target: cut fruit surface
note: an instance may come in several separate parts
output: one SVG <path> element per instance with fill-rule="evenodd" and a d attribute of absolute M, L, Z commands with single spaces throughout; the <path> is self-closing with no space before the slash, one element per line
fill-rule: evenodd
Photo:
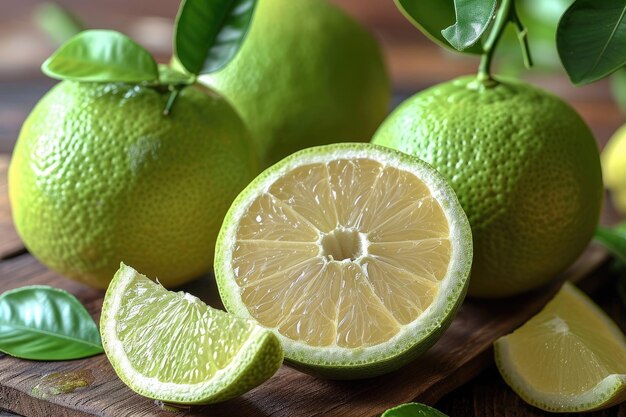
<path fill-rule="evenodd" d="M 281 337 L 288 360 L 325 376 L 343 378 L 371 376 L 392 370 L 411 360 L 431 346 L 451 320 L 464 296 L 471 262 L 472 242 L 467 219 L 450 187 L 434 169 L 417 159 L 395 151 L 369 144 L 343 144 L 311 148 L 294 154 L 265 171 L 242 192 L 230 209 L 219 236 L 215 270 L 221 296 L 228 310 L 239 315 L 252 318 Z"/>
<path fill-rule="evenodd" d="M 180 292 L 176 293 L 168 291 L 131 268 L 122 264 L 112 281 L 105 297 L 100 324 L 104 349 L 114 369 L 122 381 L 136 392 L 147 397 L 173 403 L 188 404 L 204 404 L 222 401 L 244 393 L 271 377 L 281 365 L 283 356 L 279 341 L 272 333 L 249 320 L 237 318 L 220 310 L 213 309 L 191 294 Z"/>
<path fill-rule="evenodd" d="M 609 407 L 626 399 L 626 339 L 615 323 L 583 293 L 570 283 L 565 283 L 559 293 L 545 306 L 543 310 L 514 332 L 497 340 L 494 344 L 496 363 L 505 381 L 528 403 L 544 410 L 554 412 L 574 412 L 595 410 Z"/>

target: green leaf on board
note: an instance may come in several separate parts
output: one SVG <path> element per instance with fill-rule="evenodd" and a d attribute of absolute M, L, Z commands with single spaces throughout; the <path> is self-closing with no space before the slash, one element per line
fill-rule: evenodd
<path fill-rule="evenodd" d="M 5 292 L 0 297 L 0 352 L 23 359 L 40 360 L 69 360 L 87 357 L 103 353 L 100 336 L 97 325 L 82 304 L 72 295 L 65 291 L 47 286 L 28 286 Z"/>
<path fill-rule="evenodd" d="M 42 64 L 42 69 L 45 74 L 55 79 L 91 82 L 123 82 L 134 83 L 158 80 L 158 71 L 156 62 L 149 52 L 128 37 L 118 32 L 110 30 L 88 30 L 80 33 L 66 42 Z"/>
<path fill-rule="evenodd" d="M 610 74 L 626 64 L 626 18 L 626 0 L 576 0 L 566 11 L 559 22 L 556 39 L 560 59 L 572 82 L 577 85 L 587 84 L 598 80 Z"/>
<path fill-rule="evenodd" d="M 428 37 L 441 46 L 454 50 L 456 50 L 444 36 L 441 31 L 455 23 L 456 17 L 454 0 L 394 0 L 396 5 L 408 20 Z M 483 50 L 480 41 L 462 50 L 463 53 L 478 54 L 482 54 Z"/>
<path fill-rule="evenodd" d="M 389 409 L 382 414 L 381 417 L 448 417 L 440 411 L 426 405 L 418 403 L 406 403 Z"/>
<path fill-rule="evenodd" d="M 85 29 L 83 24 L 73 13 L 54 2 L 44 2 L 35 8 L 33 17 L 37 26 L 58 44 L 61 44 Z"/>
<path fill-rule="evenodd" d="M 441 31 L 444 38 L 457 50 L 462 51 L 478 42 L 493 19 L 494 13 L 496 9 L 496 0 L 454 0 L 456 19 L 456 23 Z"/>
<path fill-rule="evenodd" d="M 178 59 L 189 73 L 197 75 L 214 72 L 222 68 L 232 60 L 240 48 L 250 27 L 256 4 L 256 0 L 184 0 L 181 4 L 175 27 L 174 44 L 175 53 Z"/>
<path fill-rule="evenodd" d="M 602 244 L 604 246 L 619 260 L 623 263 L 626 263 L 626 223 L 623 223 L 613 228 L 598 226 L 594 235 L 595 240 Z"/>

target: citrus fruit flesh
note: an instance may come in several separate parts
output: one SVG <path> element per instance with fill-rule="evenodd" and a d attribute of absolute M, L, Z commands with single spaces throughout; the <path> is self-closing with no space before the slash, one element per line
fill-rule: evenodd
<path fill-rule="evenodd" d="M 408 99 L 389 116 L 374 136 L 373 143 L 390 147 L 421 158 L 432 165 L 449 180 L 470 221 L 474 242 L 474 261 L 468 294 L 483 297 L 500 297 L 513 295 L 541 286 L 552 280 L 575 260 L 588 245 L 598 221 L 603 197 L 602 175 L 597 144 L 587 125 L 573 109 L 556 96 L 522 81 L 502 79 L 491 87 L 481 85 L 474 76 L 467 76 L 434 86 Z"/>
<path fill-rule="evenodd" d="M 405 403 L 407 404 L 402 404 L 387 410 L 380 417 L 447 417 L 446 415 L 437 410 L 433 408 L 420 403 Z"/>
<path fill-rule="evenodd" d="M 193 295 L 182 292 L 171 292 L 126 265 L 122 264 L 112 281 L 105 297 L 100 323 L 103 345 L 107 356 L 117 374 L 124 383 L 141 395 L 167 402 L 183 404 L 207 404 L 226 400 L 244 393 L 270 378 L 281 365 L 283 357 L 282 349 L 275 335 L 252 322 L 209 307 Z"/>
<path fill-rule="evenodd" d="M 215 270 L 221 296 L 228 310 L 241 316 L 253 318 L 262 325 L 275 331 L 283 343 L 287 358 L 304 369 L 333 378 L 355 378 L 380 374 L 398 367 L 425 351 L 448 325 L 464 296 L 472 251 L 471 235 L 466 218 L 449 186 L 434 169 L 417 159 L 392 150 L 368 144 L 339 144 L 306 149 L 290 156 L 264 172 L 241 193 L 230 209 L 219 236 Z"/>
<path fill-rule="evenodd" d="M 622 213 L 626 213 L 626 127 L 623 126 L 614 134 L 607 144 L 602 154 L 602 166 L 604 177 L 604 183 L 607 189 L 611 191 L 612 200 L 616 208 Z"/>
<path fill-rule="evenodd" d="M 218 72 L 200 77 L 200 81 L 224 95 L 240 113 L 253 135 L 262 163 L 267 166 L 300 149 L 337 142 L 368 142 L 388 112 L 391 96 L 390 83 L 380 46 L 366 28 L 327 0 L 259 0 L 250 30 L 242 47 L 232 62 Z"/>
<path fill-rule="evenodd" d="M 497 366 L 508 385 L 529 404 L 550 412 L 574 412 L 595 410 L 609 407 L 626 399 L 626 339 L 615 323 L 585 295 L 572 284 L 565 283 L 559 293 L 545 306 L 543 310 L 514 332 L 497 340 L 494 346 Z"/>
<path fill-rule="evenodd" d="M 121 261 L 131 264 L 151 276 L 158 276 L 162 284 L 169 287 L 184 283 L 210 270 L 215 242 L 223 217 L 233 200 L 258 171 L 249 132 L 228 102 L 208 89 L 185 88 L 178 97 L 169 117 L 162 114 L 170 94 L 143 86 L 101 83 L 82 83 L 65 81 L 58 84 L 39 101 L 23 125 L 9 169 L 9 191 L 13 217 L 17 230 L 29 251 L 47 266 L 66 276 L 100 288 L 106 288 Z"/>

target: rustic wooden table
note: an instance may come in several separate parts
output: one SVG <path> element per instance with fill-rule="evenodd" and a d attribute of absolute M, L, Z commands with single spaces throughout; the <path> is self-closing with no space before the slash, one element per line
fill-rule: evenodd
<path fill-rule="evenodd" d="M 13 146 L 21 124 L 32 106 L 53 83 L 40 75 L 38 65 L 54 48 L 34 27 L 29 17 L 37 0 L 3 0 L 0 10 L 0 153 L 6 158 Z M 336 0 L 375 30 L 384 45 L 396 92 L 396 104 L 409 95 L 431 85 L 474 70 L 476 60 L 451 58 L 425 40 L 400 17 L 391 2 L 369 2 L 365 5 L 357 0 Z M 171 20 L 178 2 L 139 0 L 132 2 L 117 0 L 98 3 L 75 0 L 64 0 L 59 3 L 71 6 L 90 26 L 117 28 L 135 36 L 165 61 L 168 57 Z M 435 406 L 452 417 L 460 416 L 491 417 L 548 416 L 524 403 L 505 385 L 493 365 L 475 379 L 442 398 Z M 563 75 L 537 75 L 533 73 L 529 79 L 562 96 L 576 108 L 592 128 L 602 147 L 615 129 L 625 121 L 611 99 L 607 82 L 602 82 L 582 88 L 573 88 Z M 626 310 L 614 291 L 613 283 L 609 283 L 594 296 L 626 332 Z M 586 415 L 595 417 L 626 416 L 626 404 Z M 15 236 L 0 236 L 0 254 L 20 246 Z M 14 415 L 0 410 L 0 417 Z"/>

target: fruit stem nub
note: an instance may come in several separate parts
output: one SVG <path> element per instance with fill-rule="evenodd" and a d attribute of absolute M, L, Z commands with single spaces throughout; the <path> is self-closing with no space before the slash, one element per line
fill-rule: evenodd
<path fill-rule="evenodd" d="M 187 85 L 175 85 L 170 88 L 171 93 L 170 94 L 168 100 L 164 109 L 163 114 L 165 116 L 169 116 L 171 113 L 172 108 L 178 96 L 182 90 Z"/>

